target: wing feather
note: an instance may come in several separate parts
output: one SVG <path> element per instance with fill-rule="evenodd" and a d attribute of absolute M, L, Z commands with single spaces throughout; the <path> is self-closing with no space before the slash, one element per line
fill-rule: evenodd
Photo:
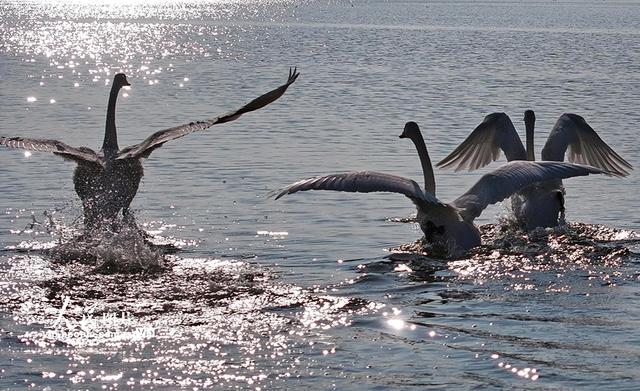
<path fill-rule="evenodd" d="M 291 84 L 295 82 L 299 74 L 294 67 L 289 70 L 289 76 L 287 82 L 281 86 L 260 96 L 238 109 L 217 117 L 201 121 L 197 121 L 163 130 L 156 132 L 140 143 L 126 148 L 119 152 L 117 158 L 118 160 L 130 158 L 148 157 L 152 151 L 160 147 L 167 142 L 187 135 L 194 132 L 204 130 L 214 125 L 232 121 L 249 112 L 257 110 L 275 101 L 283 95 Z"/>
<path fill-rule="evenodd" d="M 60 141 L 51 139 L 38 139 L 19 137 L 4 137 L 0 136 L 0 144 L 9 148 L 19 149 L 42 152 L 50 152 L 68 159 L 78 162 L 85 162 L 103 165 L 102 161 L 95 151 L 86 147 L 72 147 Z"/>
<path fill-rule="evenodd" d="M 474 170 L 485 166 L 491 162 L 499 159 L 501 149 L 508 161 L 517 160 L 526 160 L 526 151 L 520 139 L 510 118 L 504 113 L 493 113 L 486 116 L 481 124 L 479 124 L 465 140 L 450 154 L 439 162 L 437 166 L 441 168 L 448 168 L 455 167 L 455 171 L 464 170 Z"/>
<path fill-rule="evenodd" d="M 296 182 L 280 190 L 274 199 L 278 199 L 285 195 L 308 190 L 329 190 L 349 192 L 359 192 L 363 193 L 376 192 L 390 192 L 403 194 L 417 203 L 423 203 L 429 205 L 444 205 L 437 198 L 429 193 L 424 192 L 415 181 L 405 178 L 393 175 L 370 171 L 363 171 L 361 172 L 352 172 L 313 177 Z"/>
<path fill-rule="evenodd" d="M 591 165 L 609 171 L 616 176 L 627 176 L 633 167 L 602 140 L 592 127 L 581 116 L 565 112 L 557 121 L 548 138 L 542 151 L 542 159 L 550 161 L 563 161 L 567 152 L 569 162 Z"/>
<path fill-rule="evenodd" d="M 600 174 L 613 175 L 613 173 L 594 167 L 570 163 L 545 161 L 543 162 L 515 161 L 510 162 L 491 172 L 482 176 L 480 180 L 465 193 L 452 203 L 458 210 L 463 219 L 470 222 L 480 215 L 487 206 L 501 201 L 527 186 L 536 182 L 561 179 L 592 174 Z"/>

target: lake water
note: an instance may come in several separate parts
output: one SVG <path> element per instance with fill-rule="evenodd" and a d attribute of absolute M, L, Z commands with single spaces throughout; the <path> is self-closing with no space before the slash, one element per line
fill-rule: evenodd
<path fill-rule="evenodd" d="M 595 176 L 567 180 L 567 219 L 575 224 L 567 231 L 544 233 L 537 241 L 511 237 L 511 250 L 484 247 L 465 258 L 447 261 L 388 251 L 421 238 L 417 224 L 400 222 L 416 212 L 410 201 L 398 195 L 309 192 L 273 201 L 269 192 L 303 177 L 352 170 L 377 170 L 423 180 L 413 145 L 398 138 L 406 121 L 416 121 L 422 128 L 432 159 L 437 161 L 448 154 L 490 111 L 505 111 L 523 135 L 522 111 L 533 108 L 537 115 L 536 151 L 540 151 L 548 131 L 564 111 L 582 115 L 609 145 L 638 169 L 640 160 L 637 144 L 640 111 L 640 6 L 632 2 L 535 2 L 231 1 L 173 2 L 79 1 L 66 5 L 45 1 L 0 1 L 0 135 L 52 138 L 97 149 L 101 145 L 110 78 L 124 71 L 133 87 L 119 98 L 116 118 L 121 147 L 138 142 L 156 130 L 224 113 L 285 82 L 289 66 L 297 66 L 302 76 L 277 103 L 233 121 L 164 145 L 145 162 L 145 177 L 133 205 L 139 223 L 183 250 L 166 258 L 168 270 L 157 275 L 100 274 L 82 264 L 59 264 L 37 250 L 79 224 L 81 210 L 71 180 L 74 165 L 50 154 L 0 150 L 0 295 L 0 389 L 75 389 L 298 389 L 637 389 L 640 381 L 640 248 L 635 232 L 640 231 L 640 177 L 636 171 L 624 179 Z M 495 163 L 476 173 L 436 172 L 439 198 L 449 201 L 463 193 L 483 173 L 500 165 Z M 494 223 L 507 213 L 508 202 L 488 208 L 476 222 Z M 489 241 L 501 235 L 488 226 L 483 230 Z"/>

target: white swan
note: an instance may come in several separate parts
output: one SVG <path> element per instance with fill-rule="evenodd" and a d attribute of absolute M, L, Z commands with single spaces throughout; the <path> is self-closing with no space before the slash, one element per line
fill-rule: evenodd
<path fill-rule="evenodd" d="M 464 169 L 473 170 L 483 167 L 498 159 L 502 150 L 508 161 L 521 160 L 535 160 L 533 146 L 533 138 L 535 123 L 535 113 L 531 110 L 526 110 L 524 116 L 526 131 L 526 151 L 509 117 L 504 113 L 490 113 L 455 150 L 436 165 L 441 168 L 455 167 L 456 171 Z M 542 161 L 563 161 L 566 151 L 570 162 L 590 165 L 607 171 L 618 177 L 627 176 L 632 166 L 607 145 L 580 115 L 566 113 L 560 116 L 549 135 L 541 154 Z M 527 230 L 532 230 L 538 227 L 554 227 L 564 222 L 564 198 L 565 192 L 561 179 L 537 183 L 522 190 L 512 197 L 512 206 L 515 217 L 520 226 Z"/>
<path fill-rule="evenodd" d="M 285 84 L 253 100 L 239 109 L 217 117 L 201 121 L 193 122 L 156 132 L 140 143 L 120 150 L 118 146 L 115 122 L 115 108 L 119 90 L 129 84 L 124 74 L 115 75 L 110 94 L 107 112 L 104 142 L 102 148 L 98 153 L 87 147 L 72 147 L 57 140 L 16 137 L 0 137 L 0 146 L 38 151 L 51 152 L 64 158 L 75 161 L 77 165 L 73 179 L 75 190 L 82 202 L 86 229 L 92 229 L 107 221 L 113 221 L 121 209 L 125 218 L 131 218 L 129 206 L 136 194 L 143 172 L 141 159 L 148 158 L 151 153 L 166 142 L 182 137 L 190 133 L 203 130 L 215 125 L 235 120 L 243 114 L 259 109 L 277 100 L 298 77 L 299 73 L 294 68 L 289 70 L 289 77 Z"/>
<path fill-rule="evenodd" d="M 399 138 L 408 138 L 413 141 L 421 161 L 425 180 L 425 191 L 413 180 L 393 175 L 369 171 L 335 174 L 310 178 L 299 181 L 284 188 L 277 194 L 276 199 L 288 194 L 309 190 L 330 190 L 352 192 L 393 192 L 403 194 L 413 201 L 418 211 L 417 218 L 426 240 L 431 243 L 442 247 L 450 255 L 457 255 L 481 244 L 480 232 L 472 222 L 490 204 L 499 202 L 519 190 L 535 182 L 594 174 L 609 173 L 597 168 L 569 163 L 557 162 L 538 162 L 516 161 L 508 163 L 485 175 L 465 193 L 450 203 L 443 203 L 435 197 L 435 182 L 431 162 L 422 135 L 416 122 L 408 122 Z"/>

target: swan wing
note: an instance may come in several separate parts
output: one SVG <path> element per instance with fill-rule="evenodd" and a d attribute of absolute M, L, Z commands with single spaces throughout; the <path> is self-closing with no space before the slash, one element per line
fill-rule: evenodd
<path fill-rule="evenodd" d="M 483 122 L 479 124 L 465 140 L 450 154 L 435 165 L 440 168 L 448 168 L 455 167 L 455 171 L 466 169 L 470 171 L 483 167 L 498 159 L 502 150 L 508 161 L 517 160 L 526 160 L 526 151 L 522 143 L 510 118 L 504 113 L 491 113 L 484 118 Z"/>
<path fill-rule="evenodd" d="M 148 157 L 153 150 L 162 146 L 165 142 L 173 140 L 194 132 L 203 130 L 215 125 L 235 120 L 243 114 L 257 110 L 273 102 L 282 96 L 291 84 L 295 82 L 300 73 L 296 72 L 296 67 L 289 70 L 289 76 L 287 82 L 281 86 L 260 96 L 238 109 L 217 117 L 201 121 L 193 122 L 156 132 L 140 143 L 126 148 L 119 152 L 117 158 L 118 160 L 130 158 Z"/>
<path fill-rule="evenodd" d="M 542 159 L 552 161 L 563 161 L 568 149 L 568 161 L 576 163 L 589 165 L 609 171 L 616 176 L 627 176 L 632 166 L 603 141 L 589 124 L 581 116 L 565 112 L 558 120 L 551 131 L 542 151 Z"/>
<path fill-rule="evenodd" d="M 564 179 L 577 176 L 585 176 L 591 174 L 601 174 L 612 175 L 612 173 L 594 167 L 570 163 L 558 162 L 549 162 L 516 161 L 508 163 L 493 171 L 482 176 L 480 180 L 465 193 L 452 203 L 459 211 L 464 220 L 470 222 L 480 215 L 487 206 L 501 201 L 527 186 L 533 183 L 541 181 Z"/>
<path fill-rule="evenodd" d="M 390 192 L 403 194 L 418 204 L 437 205 L 444 205 L 437 198 L 429 193 L 424 192 L 416 182 L 412 180 L 394 175 L 370 171 L 364 171 L 360 172 L 352 172 L 313 177 L 296 182 L 280 190 L 274 199 L 278 199 L 287 194 L 292 194 L 300 191 L 315 190 L 329 190 L 349 192 L 360 192 L 364 193 L 373 192 Z"/>
<path fill-rule="evenodd" d="M 103 162 L 93 149 L 85 147 L 72 147 L 60 141 L 51 139 L 38 139 L 19 137 L 4 137 L 0 136 L 0 145 L 12 148 L 43 152 L 50 152 L 68 159 L 73 160 L 79 163 L 85 162 L 98 164 L 102 166 Z"/>

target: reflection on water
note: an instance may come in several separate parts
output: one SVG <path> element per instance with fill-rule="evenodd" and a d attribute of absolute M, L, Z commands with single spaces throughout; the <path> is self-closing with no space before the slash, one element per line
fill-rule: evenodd
<path fill-rule="evenodd" d="M 2 279 L 1 305 L 4 311 L 12 311 L 14 322 L 39 326 L 19 331 L 5 329 L 6 337 L 16 341 L 2 348 L 2 354 L 10 357 L 18 353 L 25 344 L 33 356 L 61 355 L 70 357 L 68 362 L 55 368 L 62 376 L 46 370 L 35 384 L 50 384 L 47 379 L 61 379 L 58 384 L 106 384 L 126 386 L 209 387 L 224 384 L 232 387 L 277 385 L 280 378 L 307 376 L 314 356 L 336 353 L 336 345 L 325 338 L 324 333 L 333 328 L 348 326 L 355 315 L 375 311 L 383 305 L 363 300 L 327 296 L 322 289 L 310 290 L 278 282 L 271 271 L 242 262 L 228 260 L 174 257 L 167 259 L 168 266 L 164 272 L 153 275 L 97 274 L 80 264 L 52 265 L 44 259 L 34 255 L 19 255 L 10 258 Z M 18 374 L 8 369 L 1 377 L 10 378 Z"/>
<path fill-rule="evenodd" d="M 186 2 L 167 1 L 107 3 L 89 1 L 75 3 L 72 7 L 65 4 L 52 2 L 14 3 L 1 2 L 0 7 L 4 20 L 1 36 L 0 50 L 5 53 L 22 57 L 27 62 L 35 62 L 37 57 L 46 57 L 50 69 L 44 72 L 41 79 L 73 77 L 73 87 L 80 87 L 78 80 L 107 85 L 111 75 L 121 72 L 133 77 L 139 77 L 150 85 L 157 84 L 159 75 L 165 72 L 174 72 L 174 65 L 163 66 L 156 63 L 165 59 L 190 58 L 243 59 L 243 55 L 236 53 L 235 44 L 248 31 L 253 30 L 250 25 L 226 25 L 203 23 L 217 20 L 222 22 L 232 19 L 261 19 L 268 21 L 290 15 L 294 10 L 287 7 L 290 1 L 284 1 L 278 6 L 274 3 L 250 2 L 226 2 L 220 7 L 213 2 L 210 7 L 199 7 Z M 173 83 L 183 88 L 189 77 L 178 76 L 172 79 Z M 26 101 L 35 102 L 39 99 L 35 96 L 29 96 Z M 173 20 L 173 22 L 157 23 L 163 20 Z M 184 40 L 185 35 L 196 39 Z M 51 98 L 49 103 L 56 103 L 55 99 Z"/>
<path fill-rule="evenodd" d="M 66 364 L 42 371 L 42 376 L 32 384 L 92 384 L 137 387 L 279 387 L 288 382 L 308 383 L 330 354 L 340 356 L 349 335 L 369 334 L 375 330 L 413 344 L 426 344 L 452 351 L 445 356 L 484 371 L 495 369 L 527 381 L 545 380 L 545 375 L 579 363 L 559 363 L 555 357 L 533 357 L 522 351 L 595 352 L 629 360 L 632 351 L 593 343 L 581 344 L 576 336 L 562 341 L 561 334 L 534 330 L 523 336 L 511 333 L 517 323 L 571 325 L 589 329 L 625 325 L 624 321 L 570 312 L 546 315 L 539 309 L 530 315 L 515 305 L 524 300 L 527 307 L 543 305 L 550 295 L 568 295 L 568 305 L 578 296 L 589 298 L 601 296 L 603 287 L 614 287 L 637 279 L 638 272 L 624 271 L 628 262 L 639 259 L 626 246 L 640 241 L 634 232 L 583 224 L 573 224 L 562 228 L 542 230 L 528 235 L 511 230 L 508 226 L 490 225 L 481 226 L 485 245 L 464 258 L 452 260 L 432 258 L 423 252 L 420 241 L 393 250 L 385 260 L 354 263 L 358 276 L 334 287 L 303 288 L 280 281 L 275 270 L 241 261 L 184 256 L 180 253 L 162 256 L 164 264 L 153 274 L 105 274 L 85 262 L 51 260 L 33 253 L 46 246 L 48 254 L 61 255 L 55 248 L 76 245 L 76 251 L 87 250 L 74 241 L 44 245 L 34 240 L 25 241 L 21 252 L 8 256 L 2 272 L 1 309 L 12 314 L 14 326 L 4 330 L 6 343 L 0 352 L 14 359 L 27 352 L 30 367 L 49 355 L 70 357 Z M 357 297 L 371 295 L 379 288 L 386 292 L 384 300 L 401 301 L 395 306 Z M 116 255 L 131 247 L 124 236 L 108 244 Z M 397 276 L 410 282 L 404 289 L 389 287 L 386 275 Z M 488 304 L 502 301 L 509 312 L 493 313 Z M 375 373 L 382 360 L 373 357 L 364 372 Z M 350 286 L 351 295 L 329 295 Z M 578 364 L 586 370 L 595 370 L 590 360 Z M 257 234 L 285 238 L 282 232 L 264 232 Z M 17 374 L 7 369 L 1 377 L 12 379 Z M 337 328 L 352 331 L 330 338 Z M 37 236 L 33 230 L 23 230 L 15 234 Z M 144 258 L 131 252 L 133 259 Z"/>
<path fill-rule="evenodd" d="M 637 167 L 637 83 L 639 6 L 616 3 L 356 2 L 242 1 L 143 1 L 0 2 L 1 135 L 55 138 L 73 145 L 101 146 L 108 84 L 114 72 L 126 71 L 133 86 L 118 106 L 117 123 L 123 146 L 138 142 L 152 131 L 221 114 L 255 91 L 270 88 L 288 66 L 297 66 L 303 75 L 287 100 L 209 132 L 197 133 L 158 150 L 145 164 L 146 175 L 133 206 L 146 234 L 104 237 L 96 241 L 74 241 L 81 212 L 71 180 L 74 165 L 45 154 L 0 150 L 3 212 L 0 223 L 0 347 L 0 389 L 44 388 L 167 389 L 185 388 L 288 389 L 634 389 L 640 378 L 638 344 L 640 243 L 631 231 L 640 229 L 636 173 L 624 179 L 580 178 L 566 182 L 569 227 L 525 235 L 494 225 L 482 226 L 484 246 L 460 259 L 440 259 L 411 243 L 422 234 L 409 215 L 416 210 L 404 198 L 393 195 L 314 194 L 277 203 L 264 199 L 268 192 L 296 179 L 331 172 L 368 169 L 417 178 L 421 169 L 416 156 L 396 139 L 406 120 L 421 124 L 433 159 L 440 160 L 491 111 L 515 113 L 534 108 L 541 129 L 549 129 L 564 111 L 579 113 L 624 157 Z M 470 186 L 482 173 L 437 173 L 440 199 L 451 200 Z M 478 223 L 494 223 L 507 205 L 487 209 Z M 153 272 L 100 266 L 122 266 L 123 257 L 133 266 L 160 265 Z M 92 256 L 78 263 L 78 253 Z"/>
<path fill-rule="evenodd" d="M 626 309 L 612 307 L 611 289 L 636 282 L 639 275 L 635 266 L 640 258 L 628 249 L 640 244 L 640 238 L 635 232 L 594 225 L 572 224 L 565 227 L 537 231 L 528 235 L 515 231 L 507 225 L 485 225 L 481 227 L 485 245 L 465 257 L 453 260 L 436 259 L 424 252 L 422 240 L 392 250 L 387 260 L 359 264 L 357 269 L 362 273 L 392 273 L 409 283 L 403 289 L 393 289 L 391 299 L 409 311 L 409 316 L 399 317 L 389 313 L 388 326 L 404 338 L 417 344 L 424 344 L 427 337 L 442 343 L 448 361 L 458 362 L 481 373 L 493 373 L 497 370 L 514 377 L 530 381 L 546 381 L 560 372 L 574 381 L 580 377 L 572 373 L 592 372 L 598 376 L 607 376 L 624 367 L 629 360 L 634 361 L 633 350 L 621 344 L 608 345 L 594 341 L 584 342 L 592 336 L 608 329 L 632 329 L 635 321 L 609 315 Z M 510 383 L 501 376 L 491 375 L 491 380 L 483 377 L 468 379 L 455 384 L 492 384 L 497 387 L 505 387 Z M 363 291 L 371 291 L 367 285 L 372 279 L 361 279 Z M 604 357 L 612 363 L 610 367 L 602 367 L 600 360 Z M 584 301 L 589 301 L 591 308 L 584 308 Z"/>

